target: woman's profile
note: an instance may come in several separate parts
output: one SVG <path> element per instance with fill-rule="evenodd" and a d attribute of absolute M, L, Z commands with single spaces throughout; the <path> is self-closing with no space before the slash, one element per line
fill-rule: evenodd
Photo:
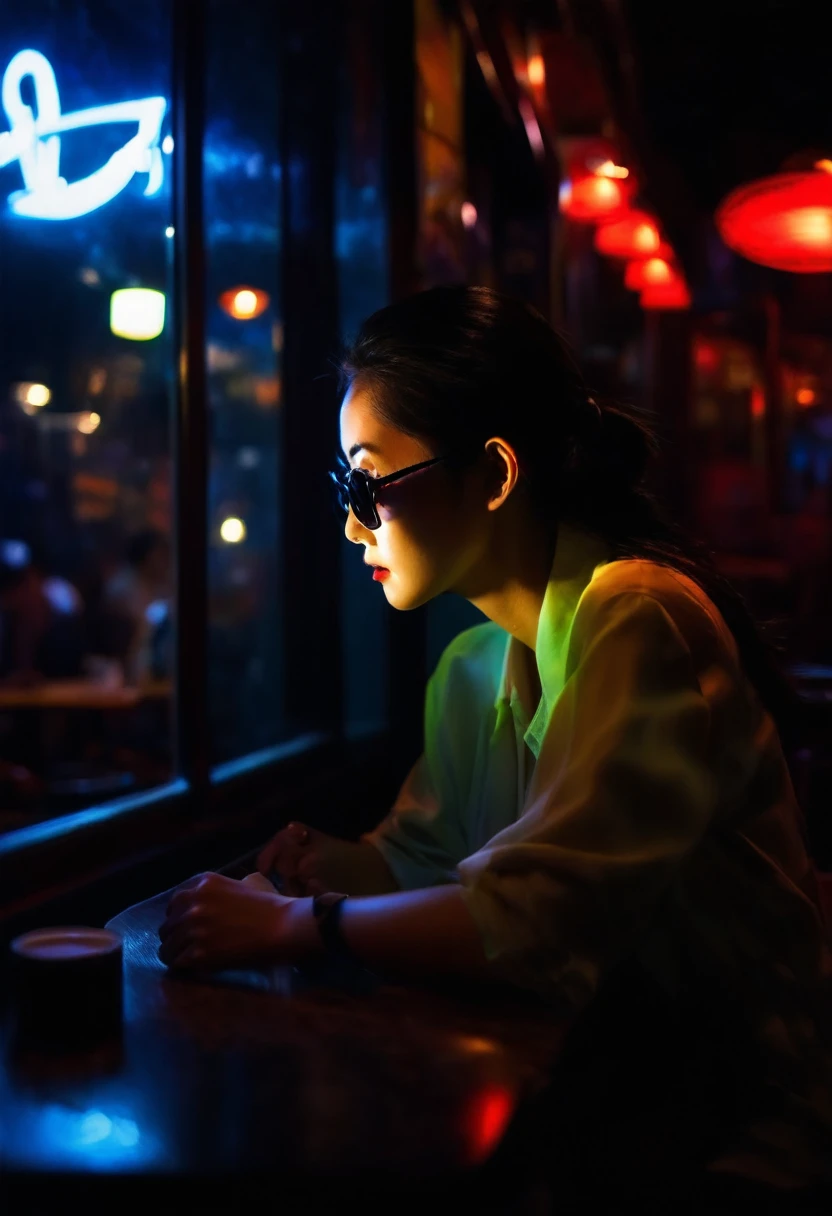
<path fill-rule="evenodd" d="M 832 964 L 815 878 L 782 744 L 790 725 L 789 687 L 745 606 L 705 551 L 668 518 L 645 485 L 655 439 L 641 414 L 593 398 L 562 339 L 533 308 L 484 287 L 431 289 L 371 315 L 346 356 L 340 417 L 341 467 L 334 473 L 346 510 L 345 537 L 358 547 L 392 609 L 407 612 L 448 591 L 464 596 L 489 619 L 452 640 L 427 684 L 424 749 L 387 816 L 360 841 L 341 841 L 292 823 L 263 848 L 257 867 L 283 876 L 283 896 L 208 874 L 177 890 L 161 933 L 161 957 L 171 966 L 206 966 L 244 959 L 299 960 L 329 948 L 347 950 L 369 968 L 417 977 L 448 974 L 529 989 L 574 1023 L 549 1115 L 550 1150 L 579 1177 L 603 1159 L 622 1177 L 664 1173 L 677 1180 L 704 1168 L 778 1193 L 822 1182 L 832 1167 L 827 1003 Z"/>

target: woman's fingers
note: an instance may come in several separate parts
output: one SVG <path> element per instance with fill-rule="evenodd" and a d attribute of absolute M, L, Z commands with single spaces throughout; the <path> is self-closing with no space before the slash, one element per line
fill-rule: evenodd
<path fill-rule="evenodd" d="M 168 966 L 176 966 L 186 951 L 192 951 L 197 948 L 192 929 L 185 924 L 180 923 L 175 926 L 163 937 L 160 930 L 161 943 L 158 952 L 159 959 Z"/>
<path fill-rule="evenodd" d="M 302 824 L 293 822 L 276 834 L 261 851 L 257 860 L 257 868 L 263 874 L 267 874 L 273 869 L 285 879 L 293 877 L 299 860 L 310 841 L 313 831 Z"/>

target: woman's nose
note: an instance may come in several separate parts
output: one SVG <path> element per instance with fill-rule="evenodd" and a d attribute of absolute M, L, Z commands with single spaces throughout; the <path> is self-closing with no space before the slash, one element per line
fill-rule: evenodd
<path fill-rule="evenodd" d="M 359 522 L 355 516 L 351 508 L 349 508 L 345 525 L 345 535 L 347 539 L 353 543 L 359 544 L 362 543 L 362 534 L 367 531 Z"/>

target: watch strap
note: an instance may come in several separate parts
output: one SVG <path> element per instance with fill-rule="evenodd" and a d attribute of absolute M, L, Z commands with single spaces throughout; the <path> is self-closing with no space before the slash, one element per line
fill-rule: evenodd
<path fill-rule="evenodd" d="M 349 897 L 345 893 L 324 892 L 313 897 L 313 912 L 324 949 L 328 954 L 341 956 L 348 955 L 349 951 L 340 931 L 340 919 L 344 901 Z"/>

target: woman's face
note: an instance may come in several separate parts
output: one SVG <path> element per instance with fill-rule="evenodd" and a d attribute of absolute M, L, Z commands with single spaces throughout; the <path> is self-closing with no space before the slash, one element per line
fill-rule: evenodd
<path fill-rule="evenodd" d="M 487 552 L 492 520 L 489 510 L 488 461 L 461 472 L 448 469 L 443 462 L 386 487 L 376 499 L 381 526 L 374 531 L 363 526 L 350 509 L 345 529 L 348 540 L 365 547 L 364 563 L 385 567 L 390 573 L 381 581 L 388 603 L 400 610 L 414 609 L 446 591 L 463 592 L 470 574 Z M 345 397 L 340 414 L 341 448 L 351 467 L 366 469 L 374 477 L 384 477 L 406 467 L 443 454 L 426 441 L 411 437 L 386 423 L 376 414 L 368 391 L 355 385 Z"/>

